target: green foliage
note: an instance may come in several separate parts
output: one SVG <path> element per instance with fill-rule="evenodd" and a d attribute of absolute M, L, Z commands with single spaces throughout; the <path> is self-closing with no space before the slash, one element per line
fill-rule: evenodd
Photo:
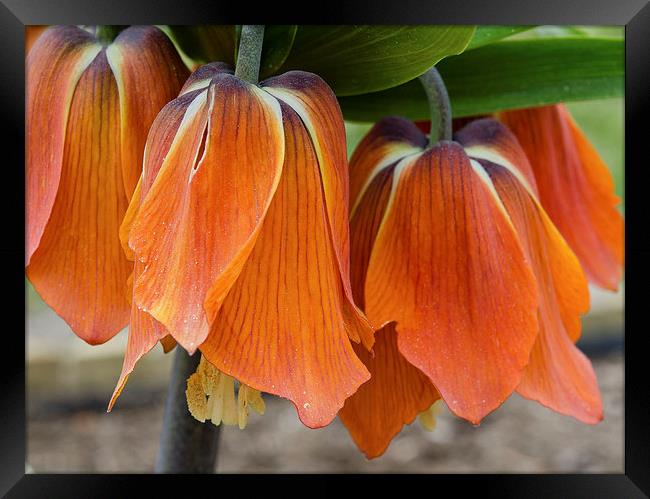
<path fill-rule="evenodd" d="M 493 43 L 502 39 L 533 28 L 533 26 L 525 26 L 521 25 L 509 26 L 500 26 L 502 25 L 492 26 L 487 25 L 477 27 L 475 34 L 466 50 L 471 50 L 481 46 Z"/>
<path fill-rule="evenodd" d="M 236 59 L 240 32 L 240 25 L 203 25 L 201 26 L 168 26 L 167 32 L 182 52 L 196 64 L 218 61 L 227 63 L 234 67 Z M 297 29 L 297 25 L 272 25 L 265 28 L 260 71 L 260 77 L 264 78 L 275 73 L 285 61 L 292 47 Z"/>
<path fill-rule="evenodd" d="M 527 107 L 566 101 L 573 101 L 622 96 L 624 87 L 624 44 L 621 39 L 584 37 L 558 38 L 539 38 L 493 43 L 442 61 L 438 67 L 446 83 L 452 103 L 452 110 L 455 117 L 483 114 L 505 109 Z M 373 121 L 390 114 L 402 115 L 412 119 L 427 119 L 429 115 L 425 95 L 417 79 L 385 91 L 350 97 L 341 97 L 340 102 L 346 119 L 357 121 Z"/>
<path fill-rule="evenodd" d="M 461 53 L 473 37 L 475 26 L 293 26 L 266 26 L 260 74 L 262 78 L 294 69 L 314 72 L 324 78 L 338 95 L 353 95 L 386 89 L 406 82 L 418 76 L 446 56 Z M 222 61 L 233 65 L 236 59 L 239 30 L 237 26 L 169 26 L 167 31 L 180 49 L 191 59 L 199 64 L 214 61 Z"/>
<path fill-rule="evenodd" d="M 293 46 L 280 72 L 297 69 L 313 72 L 323 77 L 338 95 L 353 95 L 386 89 L 406 82 L 420 75 L 443 58 L 463 51 L 471 39 L 476 29 L 472 26 L 299 26 Z"/>
<path fill-rule="evenodd" d="M 235 60 L 237 36 L 237 30 L 235 25 L 203 25 L 199 26 L 169 26 L 168 29 L 170 36 L 176 43 L 179 48 L 192 60 L 200 64 L 218 61 L 234 65 Z"/>

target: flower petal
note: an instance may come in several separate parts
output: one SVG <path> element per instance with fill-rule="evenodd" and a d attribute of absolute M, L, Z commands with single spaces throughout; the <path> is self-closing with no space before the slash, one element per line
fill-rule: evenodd
<path fill-rule="evenodd" d="M 132 270 L 132 265 L 125 256 L 118 236 L 120 223 L 127 209 L 127 201 L 122 180 L 119 137 L 120 117 L 117 87 L 104 53 L 102 51 L 89 66 L 79 81 L 71 102 L 58 191 L 51 214 L 38 248 L 32 256 L 27 275 L 43 299 L 63 318 L 68 322 L 77 335 L 92 344 L 104 343 L 127 324 L 129 315 L 129 304 L 124 294 L 124 286 Z"/>
<path fill-rule="evenodd" d="M 359 449 L 370 459 L 377 457 L 384 453 L 394 436 L 398 434 L 405 424 L 411 424 L 419 413 L 428 409 L 440 396 L 427 377 L 404 358 L 397 347 L 397 334 L 392 323 L 375 333 L 374 356 L 361 346 L 354 345 L 355 351 L 371 373 L 371 379 L 364 384 L 347 400 L 339 415 Z"/>
<path fill-rule="evenodd" d="M 483 119 L 472 122 L 454 136 L 464 147 L 466 152 L 471 158 L 476 159 L 482 164 L 486 161 L 507 168 L 508 172 L 516 178 L 520 185 L 517 190 L 523 189 L 530 194 L 533 204 L 538 205 L 538 193 L 535 180 L 528 160 L 513 134 L 506 129 L 504 125 L 492 119 Z M 565 242 L 542 207 L 535 208 L 541 211 L 540 219 L 546 224 L 544 231 L 553 242 L 550 247 L 554 251 L 550 253 L 553 257 L 549 264 L 557 283 L 563 283 L 555 286 L 561 313 L 566 330 L 573 342 L 579 340 L 581 329 L 581 315 L 589 310 L 589 294 L 584 282 L 582 271 L 573 252 L 567 247 Z M 526 245 L 523 250 L 528 251 Z M 511 217 L 516 216 L 509 212 Z M 518 233 L 520 228 L 516 226 Z"/>
<path fill-rule="evenodd" d="M 71 102 L 80 77 L 102 48 L 88 32 L 72 26 L 58 26 L 46 30 L 38 39 L 26 60 L 26 172 L 26 267 L 38 246 L 52 211 L 59 185 L 64 154 L 64 145 Z"/>
<path fill-rule="evenodd" d="M 120 240 L 129 260 L 135 260 L 129 293 L 131 304 L 131 314 L 126 352 L 121 373 L 114 392 L 109 403 L 108 411 L 110 412 L 140 358 L 150 351 L 160 341 L 166 354 L 176 345 L 176 341 L 169 335 L 164 326 L 147 313 L 139 309 L 135 301 L 133 284 L 140 276 L 144 268 L 143 263 L 136 259 L 132 249 L 128 245 L 131 228 L 144 198 L 150 189 L 174 143 L 174 139 L 191 103 L 198 97 L 201 91 L 194 91 L 184 95 L 168 103 L 160 112 L 149 133 L 149 147 L 145 149 L 143 171 L 139 180 L 120 229 Z"/>
<path fill-rule="evenodd" d="M 355 149 L 350 160 L 350 193 L 351 207 L 350 212 L 354 213 L 355 208 L 368 185 L 373 179 L 374 175 L 383 169 L 410 154 L 421 152 L 427 144 L 427 139 L 411 121 L 398 117 L 387 117 L 377 122 L 369 132 L 364 136 Z"/>
<path fill-rule="evenodd" d="M 129 260 L 136 260 L 132 249 L 129 245 L 130 232 L 142 202 L 143 194 L 148 192 L 157 176 L 173 144 L 177 133 L 189 106 L 201 92 L 194 91 L 183 95 L 171 101 L 162 108 L 149 130 L 149 138 L 143 153 L 143 169 L 133 194 L 128 208 L 120 228 L 120 239 L 123 248 Z"/>
<path fill-rule="evenodd" d="M 143 153 L 148 131 L 158 112 L 170 101 L 176 97 L 189 73 L 168 37 L 159 29 L 153 26 L 132 26 L 121 32 L 107 48 L 106 54 L 116 80 L 120 97 L 121 135 L 121 148 L 124 188 L 129 200 L 134 190 L 142 169 Z"/>
<path fill-rule="evenodd" d="M 131 310 L 128 339 L 122 370 L 115 389 L 109 403 L 107 411 L 110 412 L 125 386 L 129 376 L 134 369 L 136 364 L 142 356 L 149 352 L 156 344 L 160 340 L 163 344 L 166 353 L 170 348 L 171 350 L 169 341 L 162 342 L 167 336 L 167 332 L 163 325 L 157 321 L 147 313 L 140 310 L 133 303 Z M 133 268 L 134 280 L 140 276 L 144 267 L 142 263 L 136 261 Z"/>
<path fill-rule="evenodd" d="M 221 62 L 213 62 L 199 66 L 189 77 L 188 77 L 179 94 L 182 95 L 197 90 L 201 90 L 208 87 L 213 77 L 214 77 L 220 73 L 234 74 L 231 68 L 228 64 Z"/>
<path fill-rule="evenodd" d="M 563 105 L 555 105 L 500 113 L 497 118 L 514 132 L 529 158 L 536 177 L 541 202 L 548 214 L 578 257 L 589 279 L 600 287 L 615 291 L 622 276 L 624 227 L 622 217 L 616 207 L 621 200 L 615 195 L 612 176 L 596 151 L 576 125 Z"/>
<path fill-rule="evenodd" d="M 463 145 L 466 154 L 475 159 L 484 159 L 500 165 L 507 166 L 527 187 L 533 193 L 538 197 L 538 192 L 535 177 L 529 160 L 514 134 L 502 124 L 491 118 L 482 118 L 484 119 L 473 120 L 454 135 L 454 139 Z"/>
<path fill-rule="evenodd" d="M 232 285 L 252 248 L 281 174 L 284 143 L 282 133 L 279 103 L 263 91 L 228 74 L 220 74 L 214 78 L 208 90 L 202 91 L 189 108 L 163 166 L 144 200 L 131 230 L 129 244 L 146 268 L 135 284 L 136 303 L 165 326 L 171 335 L 188 351 L 193 352 L 205 338 L 223 300 Z M 199 156 L 204 141 L 204 152 Z"/>
<path fill-rule="evenodd" d="M 395 162 L 375 174 L 361 197 L 359 202 L 350 219 L 351 248 L 351 282 L 355 301 L 361 308 L 365 308 L 365 294 L 364 290 L 368 266 L 375 240 L 383 219 L 390 196 Z M 375 325 L 375 329 L 379 329 L 380 325 Z"/>
<path fill-rule="evenodd" d="M 288 398 L 295 404 L 300 418 L 305 425 L 314 428 L 326 425 L 334 418 L 344 402 L 369 376 L 363 364 L 356 356 L 350 343 L 348 328 L 343 311 L 346 300 L 340 281 L 340 272 L 330 233 L 318 160 L 308 133 L 297 114 L 282 103 L 286 149 L 282 177 L 253 250 L 235 284 L 225 300 L 208 338 L 201 346 L 202 353 L 214 366 L 255 389 Z"/>
<path fill-rule="evenodd" d="M 341 280 L 347 301 L 344 310 L 346 321 L 355 327 L 348 330 L 354 342 L 362 341 L 369 349 L 374 341 L 374 333 L 365 316 L 354 303 L 350 282 L 349 227 L 348 218 L 349 196 L 349 178 L 345 132 L 342 114 L 334 93 L 320 77 L 311 73 L 300 71 L 290 71 L 279 76 L 271 78 L 262 83 L 264 89 L 288 105 L 299 115 L 307 130 L 318 159 L 332 241 L 339 266 Z"/>
<path fill-rule="evenodd" d="M 488 180 L 477 174 L 461 147 L 457 143 L 443 142 L 419 156 L 401 161 L 395 169 L 392 196 L 371 255 L 365 289 L 366 311 L 373 325 L 396 321 L 399 349 L 406 359 L 425 373 L 440 392 L 451 411 L 475 424 L 502 403 L 518 385 L 537 335 L 537 306 L 535 281 L 513 227 Z"/>
<path fill-rule="evenodd" d="M 573 345 L 572 338 L 577 339 L 580 332 L 580 315 L 587 312 L 589 305 L 589 295 L 587 283 L 579 261 L 533 196 L 507 168 L 485 161 L 480 162 L 490 177 L 522 241 L 526 255 L 537 278 L 540 333 L 532 352 L 529 364 L 517 391 L 525 397 L 535 400 L 556 411 L 573 416 L 586 423 L 596 423 L 602 419 L 602 403 L 594 371 L 589 360 Z"/>

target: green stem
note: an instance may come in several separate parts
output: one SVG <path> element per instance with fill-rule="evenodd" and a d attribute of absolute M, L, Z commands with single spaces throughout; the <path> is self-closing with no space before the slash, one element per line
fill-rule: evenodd
<path fill-rule="evenodd" d="M 452 140 L 452 117 L 450 100 L 447 91 L 446 87 L 437 69 L 433 67 L 419 77 L 426 94 L 429 104 L 431 116 L 431 121 L 430 144 L 432 146 L 442 140 Z"/>
<path fill-rule="evenodd" d="M 107 45 L 111 44 L 118 34 L 128 26 L 112 25 L 100 25 L 95 27 L 95 36 L 102 44 Z"/>
<path fill-rule="evenodd" d="M 214 473 L 218 448 L 220 428 L 208 422 L 203 423 L 196 420 L 188 411 L 186 397 L 187 380 L 197 369 L 201 355 L 198 351 L 191 356 L 178 344 L 174 356 L 163 420 L 163 424 L 160 441 L 160 445 L 155 464 L 155 473 Z"/>
<path fill-rule="evenodd" d="M 264 34 L 264 25 L 243 25 L 241 29 L 240 43 L 236 63 L 235 76 L 254 84 L 258 83 L 261 57 Z"/>

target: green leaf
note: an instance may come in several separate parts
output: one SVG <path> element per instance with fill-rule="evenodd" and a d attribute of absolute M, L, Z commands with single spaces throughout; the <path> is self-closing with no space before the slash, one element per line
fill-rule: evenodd
<path fill-rule="evenodd" d="M 274 25 L 270 26 L 266 26 L 262 53 L 262 57 L 260 71 L 260 78 L 265 78 L 276 73 L 286 60 L 293 46 L 298 26 L 296 25 Z"/>
<path fill-rule="evenodd" d="M 588 38 L 544 38 L 516 41 L 504 41 L 482 47 L 442 61 L 437 67 L 446 83 L 451 100 L 453 116 L 458 117 L 492 113 L 500 110 L 535 106 L 563 102 L 622 96 L 624 89 L 624 42 L 615 38 Z M 426 98 L 418 80 L 414 80 L 393 89 L 351 97 L 341 97 L 339 101 L 346 119 L 357 121 L 375 121 L 386 115 L 395 114 L 414 119 L 428 119 L 429 115 Z"/>
<path fill-rule="evenodd" d="M 553 38 L 583 37 L 605 38 L 610 37 L 623 39 L 624 35 L 624 28 L 620 26 L 574 26 L 570 25 L 556 26 L 549 26 L 543 25 L 513 36 L 512 40 L 519 40 L 535 38 Z"/>
<path fill-rule="evenodd" d="M 168 32 L 179 48 L 191 59 L 196 63 L 201 64 L 217 61 L 224 62 L 234 66 L 236 59 L 240 29 L 239 25 L 205 25 L 203 26 L 168 26 Z M 297 29 L 297 25 L 274 25 L 265 27 L 261 61 L 260 74 L 262 78 L 273 74 L 285 61 L 291 49 Z"/>
<path fill-rule="evenodd" d="M 475 32 L 475 26 L 299 26 L 291 51 L 279 72 L 296 69 L 313 72 L 325 79 L 337 95 L 353 95 L 382 90 L 402 84 L 420 75 L 443 58 L 463 51 Z"/>
<path fill-rule="evenodd" d="M 169 26 L 169 31 L 172 38 L 184 53 L 191 59 L 200 64 L 217 61 L 234 65 L 235 59 L 237 34 L 235 25 L 204 25 L 200 26 Z"/>
<path fill-rule="evenodd" d="M 493 43 L 502 39 L 533 28 L 534 26 L 517 25 L 513 26 L 500 26 L 483 25 L 477 27 L 475 34 L 471 41 L 465 50 L 470 50 L 489 44 Z"/>

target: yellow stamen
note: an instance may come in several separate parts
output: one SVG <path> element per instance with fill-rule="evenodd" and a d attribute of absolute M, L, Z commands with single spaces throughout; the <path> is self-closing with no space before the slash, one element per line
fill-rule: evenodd
<path fill-rule="evenodd" d="M 205 422 L 207 413 L 207 403 L 201 381 L 201 377 L 198 373 L 194 373 L 189 377 L 187 381 L 186 396 L 188 405 L 188 409 L 194 418 L 201 422 Z"/>
<path fill-rule="evenodd" d="M 442 408 L 442 401 L 439 399 L 431 405 L 428 409 L 424 411 L 419 414 L 419 421 L 423 428 L 428 431 L 432 431 L 435 429 L 437 421 L 437 416 L 440 412 Z"/>
<path fill-rule="evenodd" d="M 188 408 L 193 417 L 202 422 L 209 420 L 218 427 L 222 422 L 226 425 L 237 425 L 243 430 L 248 423 L 249 407 L 259 414 L 265 414 L 265 405 L 260 392 L 246 385 L 240 383 L 236 402 L 235 397 L 235 379 L 220 371 L 202 357 L 195 373 L 188 378 L 186 392 Z"/>

